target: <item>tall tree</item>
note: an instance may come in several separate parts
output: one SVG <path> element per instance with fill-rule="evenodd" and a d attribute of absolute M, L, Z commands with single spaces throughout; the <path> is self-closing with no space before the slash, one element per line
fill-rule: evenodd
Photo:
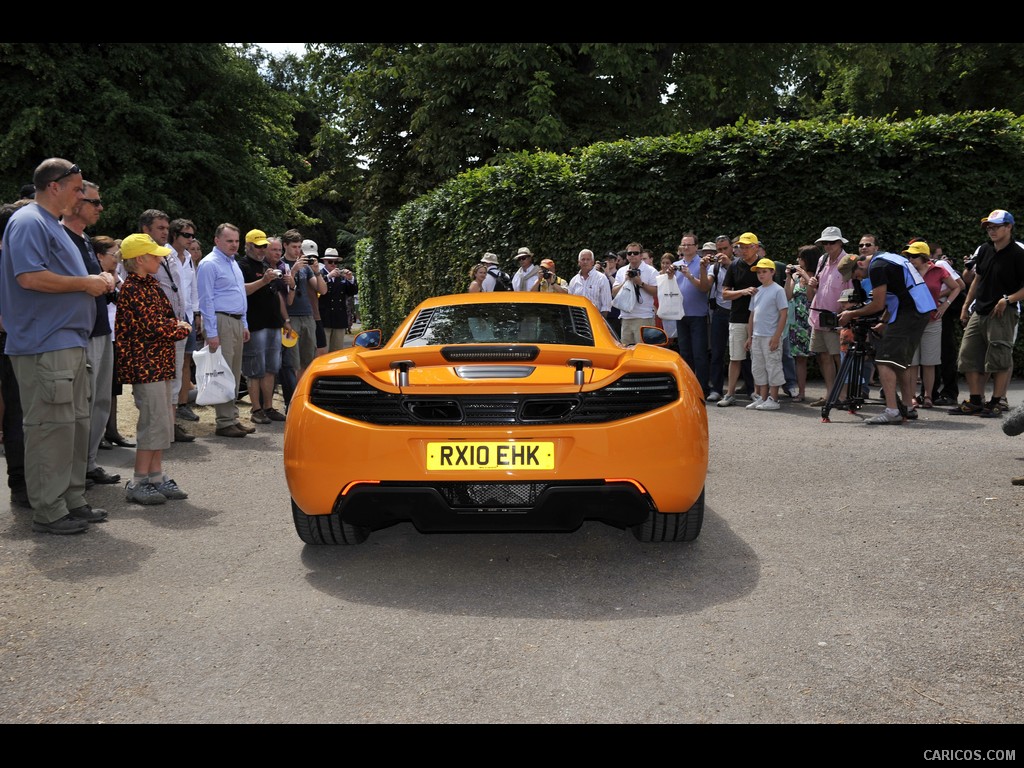
<path fill-rule="evenodd" d="M 640 43 L 629 44 L 447 43 L 401 44 L 312 44 L 314 79 L 323 90 L 323 102 L 338 104 L 337 117 L 369 169 L 365 194 L 371 208 L 388 211 L 461 171 L 491 162 L 521 150 L 543 149 L 562 152 L 599 141 L 658 132 L 664 128 L 666 75 L 676 44 Z"/>
<path fill-rule="evenodd" d="M 0 104 L 4 105 L 7 129 L 0 139 L 0 179 L 11 197 L 42 159 L 60 155 L 81 164 L 87 178 L 100 184 L 107 205 L 101 224 L 103 231 L 119 235 L 135 230 L 138 213 L 147 208 L 160 208 L 172 215 L 194 219 L 207 245 L 214 225 L 227 219 L 244 229 L 255 225 L 271 230 L 296 217 L 287 164 L 294 135 L 290 120 L 294 102 L 286 93 L 271 88 L 248 58 L 223 43 L 149 44 L 79 43 L 41 44 L 4 43 L 0 45 Z"/>

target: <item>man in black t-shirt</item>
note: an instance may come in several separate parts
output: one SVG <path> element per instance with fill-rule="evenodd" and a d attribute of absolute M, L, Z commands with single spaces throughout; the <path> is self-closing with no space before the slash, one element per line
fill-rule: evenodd
<path fill-rule="evenodd" d="M 262 230 L 251 230 L 246 235 L 245 256 L 237 260 L 244 279 L 247 298 L 247 321 L 250 337 L 243 347 L 242 374 L 246 377 L 251 407 L 251 421 L 257 424 L 268 424 L 272 421 L 285 421 L 285 416 L 273 407 L 273 391 L 281 361 L 281 329 L 284 324 L 284 312 L 282 271 L 268 266 L 265 261 L 269 240 Z"/>
<path fill-rule="evenodd" d="M 748 354 L 746 348 L 750 300 L 760 285 L 756 273 L 752 268 L 757 261 L 759 241 L 753 232 L 745 232 L 737 240 L 741 258 L 733 259 L 723 282 L 722 297 L 731 301 L 729 320 L 729 370 L 727 391 L 717 403 L 717 407 L 727 407 L 735 404 L 735 390 Z M 748 391 L 753 391 L 752 377 L 747 383 Z"/>
<path fill-rule="evenodd" d="M 1018 303 L 1024 296 L 1024 248 L 1013 239 L 1014 218 L 1009 212 L 997 208 L 981 221 L 990 241 L 979 248 L 975 266 L 976 277 L 971 283 L 960 317 L 961 322 L 965 325 L 958 358 L 958 370 L 964 374 L 971 397 L 948 413 L 956 415 L 977 415 L 985 417 L 999 415 L 999 399 L 1005 397 L 1012 371 L 1013 346 L 1019 319 Z M 987 373 L 993 378 L 993 398 L 987 403 L 982 402 Z"/>

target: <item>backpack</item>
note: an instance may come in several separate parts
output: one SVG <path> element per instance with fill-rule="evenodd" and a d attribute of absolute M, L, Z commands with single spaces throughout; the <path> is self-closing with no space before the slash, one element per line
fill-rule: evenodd
<path fill-rule="evenodd" d="M 488 274 L 495 278 L 493 292 L 508 291 L 513 291 L 512 278 L 505 272 L 496 267 L 488 267 Z"/>

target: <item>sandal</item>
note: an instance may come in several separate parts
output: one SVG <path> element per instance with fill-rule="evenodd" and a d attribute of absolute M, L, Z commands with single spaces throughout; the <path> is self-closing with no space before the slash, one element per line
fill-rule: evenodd
<path fill-rule="evenodd" d="M 930 397 L 925 397 L 920 407 L 927 408 L 933 408 L 933 402 Z"/>
<path fill-rule="evenodd" d="M 804 402 L 804 398 L 802 396 L 798 395 L 791 398 L 791 402 L 796 403 L 800 403 Z"/>

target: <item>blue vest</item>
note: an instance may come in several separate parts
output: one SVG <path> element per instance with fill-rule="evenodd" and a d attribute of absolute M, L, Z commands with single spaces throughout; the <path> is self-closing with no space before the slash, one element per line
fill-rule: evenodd
<path fill-rule="evenodd" d="M 875 254 L 874 259 L 881 259 L 894 265 L 903 267 L 905 284 L 918 312 L 925 313 L 930 312 L 936 309 L 936 304 L 927 285 L 920 274 L 904 256 L 885 252 Z M 885 304 L 890 315 L 889 324 L 895 321 L 900 299 L 893 291 L 887 289 Z"/>

